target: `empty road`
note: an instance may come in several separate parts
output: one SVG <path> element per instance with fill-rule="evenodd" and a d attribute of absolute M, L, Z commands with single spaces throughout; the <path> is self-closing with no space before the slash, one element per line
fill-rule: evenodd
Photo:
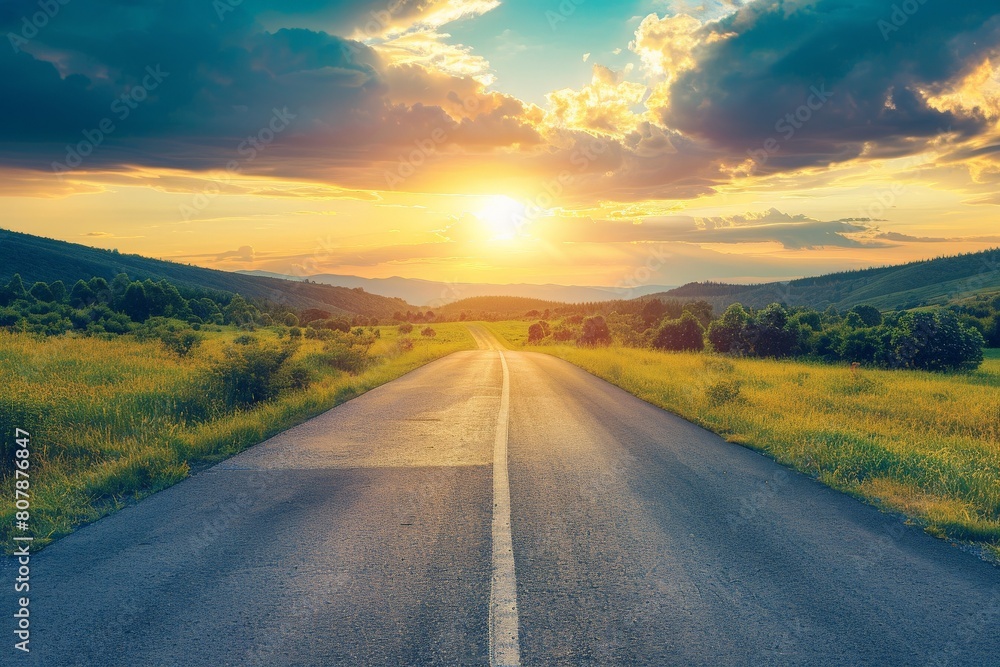
<path fill-rule="evenodd" d="M 361 396 L 60 541 L 32 558 L 30 656 L 12 650 L 14 594 L 4 582 L 8 646 L 0 652 L 0 664 L 52 666 L 265 665 L 971 665 L 1000 664 L 1000 570 L 850 498 L 633 397 L 561 360 L 537 353 L 506 351 L 483 329 L 473 329 L 481 349 L 453 354 Z M 5 558 L 2 580 L 13 582 L 13 562 Z"/>

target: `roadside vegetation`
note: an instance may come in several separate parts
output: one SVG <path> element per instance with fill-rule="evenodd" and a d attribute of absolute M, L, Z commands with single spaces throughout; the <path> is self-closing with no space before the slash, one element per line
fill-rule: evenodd
<path fill-rule="evenodd" d="M 148 285 L 124 278 L 84 301 L 72 302 L 74 289 L 50 294 L 38 289 L 15 293 L 0 310 L 9 319 L 0 329 L 0 477 L 5 493 L 10 493 L 14 428 L 31 432 L 31 527 L 37 548 L 136 499 L 176 483 L 196 469 L 218 461 L 434 359 L 476 345 L 464 325 L 436 323 L 430 333 L 410 336 L 393 326 L 379 326 L 364 316 L 344 317 L 317 310 L 293 313 L 265 303 L 253 304 L 234 294 L 183 294 L 165 282 Z M 0 539 L 9 544 L 14 507 L 0 509 Z M 173 306 L 167 311 L 150 306 L 149 294 L 169 293 Z M 205 315 L 191 307 L 202 300 L 205 307 Z M 143 299 L 139 299 L 134 285 L 142 286 Z"/>
<path fill-rule="evenodd" d="M 671 351 L 711 351 L 741 357 L 774 358 L 792 357 L 831 362 L 844 361 L 883 368 L 907 368 L 942 371 L 976 369 L 982 361 L 985 340 L 977 318 L 940 308 L 919 311 L 882 313 L 871 306 L 859 305 L 842 314 L 831 308 L 822 313 L 803 307 L 789 308 L 777 303 L 755 310 L 734 303 L 719 317 L 714 316 L 711 305 L 703 301 L 685 303 L 653 299 L 636 302 L 623 302 L 623 306 L 606 314 L 568 315 L 557 321 L 539 320 L 528 326 L 528 342 L 541 345 L 573 341 L 582 346 L 603 346 L 615 343 L 628 347 L 649 348 Z M 990 312 L 989 328 L 990 342 L 999 341 L 995 333 L 1000 317 Z"/>
<path fill-rule="evenodd" d="M 1000 350 L 987 350 L 985 362 L 975 371 L 943 372 L 855 367 L 818 361 L 762 359 L 702 352 L 672 352 L 648 348 L 580 345 L 574 342 L 536 344 L 529 342 L 531 324 L 513 321 L 486 324 L 511 347 L 547 353 L 565 359 L 643 399 L 714 431 L 730 441 L 754 448 L 831 486 L 908 517 L 936 536 L 982 544 L 998 556 L 1000 551 Z"/>

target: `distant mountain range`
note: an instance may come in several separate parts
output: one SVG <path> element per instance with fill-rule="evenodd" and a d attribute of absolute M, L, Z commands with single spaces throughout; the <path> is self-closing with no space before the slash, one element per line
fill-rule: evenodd
<path fill-rule="evenodd" d="M 239 272 L 249 275 L 300 281 L 307 280 L 318 283 L 350 288 L 361 288 L 372 293 L 390 297 L 395 297 L 416 305 L 433 308 L 464 299 L 483 296 L 523 297 L 565 303 L 579 303 L 633 298 L 668 290 L 669 286 L 651 285 L 625 289 L 597 286 L 569 286 L 550 284 L 539 285 L 525 284 L 451 283 L 396 277 L 373 279 L 347 275 L 323 274 L 300 277 L 261 271 Z"/>
<path fill-rule="evenodd" d="M 738 302 L 750 307 L 762 307 L 774 302 L 781 302 L 791 306 L 802 305 L 822 310 L 832 305 L 841 311 L 859 304 L 870 304 L 882 310 L 896 310 L 943 304 L 980 292 L 1000 290 L 1000 248 L 986 251 L 892 266 L 851 271 L 789 281 L 750 285 L 736 285 L 720 283 L 694 283 L 653 295 L 656 299 L 705 300 L 712 304 L 716 312 L 720 312 L 733 303 Z"/>
<path fill-rule="evenodd" d="M 358 314 L 383 318 L 391 317 L 394 312 L 407 310 L 414 307 L 399 299 L 390 298 L 355 289 L 319 284 L 312 284 L 215 270 L 110 251 L 6 230 L 0 230 L 0 279 L 5 280 L 18 273 L 29 286 L 36 281 L 53 282 L 60 279 L 70 288 L 77 280 L 100 276 L 110 281 L 119 273 L 126 273 L 133 279 L 165 279 L 178 285 L 240 294 L 251 299 L 264 299 L 297 309 L 318 308 L 336 314 Z"/>
<path fill-rule="evenodd" d="M 718 314 L 735 301 L 756 308 L 775 302 L 824 309 L 832 305 L 841 310 L 864 303 L 888 310 L 943 304 L 981 292 L 1000 292 L 1000 249 L 886 267 L 850 271 L 797 280 L 750 285 L 715 283 L 691 283 L 681 287 L 647 286 L 624 292 L 612 287 L 513 284 L 449 283 L 400 278 L 374 279 L 324 274 L 301 278 L 261 272 L 226 272 L 111 251 L 0 229 L 0 279 L 5 281 L 18 272 L 25 283 L 62 281 L 69 287 L 78 280 L 99 276 L 109 280 L 122 271 L 134 279 L 166 279 L 178 285 L 236 293 L 252 299 L 264 299 L 298 309 L 319 308 L 335 314 L 359 314 L 384 318 L 419 307 L 452 310 L 466 307 L 489 311 L 489 297 L 533 299 L 539 309 L 558 303 L 598 302 L 641 297 L 709 301 Z M 529 302 L 514 300 L 518 307 Z"/>

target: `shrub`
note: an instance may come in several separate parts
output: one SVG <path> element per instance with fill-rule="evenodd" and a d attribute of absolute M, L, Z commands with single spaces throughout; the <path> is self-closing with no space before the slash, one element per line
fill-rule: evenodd
<path fill-rule="evenodd" d="M 708 338 L 714 350 L 721 353 L 743 353 L 747 351 L 747 345 L 743 335 L 749 316 L 741 304 L 736 303 L 729 306 L 721 318 L 711 323 L 707 331 Z"/>
<path fill-rule="evenodd" d="M 756 313 L 748 322 L 744 330 L 744 339 L 749 345 L 752 352 L 757 356 L 779 358 L 792 354 L 798 340 L 798 330 L 794 323 L 790 323 L 787 311 L 781 304 L 774 303 Z"/>
<path fill-rule="evenodd" d="M 399 333 L 404 334 L 410 334 L 413 330 L 413 324 L 405 322 L 398 325 Z"/>
<path fill-rule="evenodd" d="M 201 337 L 194 331 L 190 329 L 178 331 L 167 331 L 160 335 L 161 341 L 168 350 L 175 353 L 179 356 L 184 357 L 193 349 L 201 344 Z"/>
<path fill-rule="evenodd" d="M 611 337 L 609 328 L 605 320 L 602 316 L 597 315 L 585 318 L 582 323 L 582 333 L 578 341 L 578 345 L 591 346 L 599 346 L 611 344 Z"/>
<path fill-rule="evenodd" d="M 546 337 L 550 335 L 551 331 L 547 322 L 543 321 L 539 321 L 529 327 L 528 332 L 528 343 L 535 343 L 539 342 Z"/>
<path fill-rule="evenodd" d="M 706 390 L 706 397 L 712 405 L 721 405 L 741 399 L 741 392 L 742 382 L 738 380 L 721 380 L 709 386 Z"/>
<path fill-rule="evenodd" d="M 559 324 L 552 332 L 552 336 L 555 341 L 562 342 L 572 340 L 576 335 L 574 330 L 564 324 Z"/>
<path fill-rule="evenodd" d="M 400 352 L 407 352 L 412 350 L 414 346 L 412 339 L 408 337 L 402 337 L 397 340 L 397 347 Z"/>
<path fill-rule="evenodd" d="M 333 342 L 327 343 L 319 358 L 321 363 L 341 371 L 353 374 L 358 373 L 366 367 L 369 361 L 368 357 L 362 349 Z"/>
<path fill-rule="evenodd" d="M 695 315 L 685 310 L 680 319 L 665 321 L 661 326 L 653 342 L 655 348 L 674 351 L 701 351 L 704 347 L 704 329 Z"/>
<path fill-rule="evenodd" d="M 428 326 L 421 330 L 421 335 L 427 337 L 436 337 L 436 331 L 432 328 Z"/>
<path fill-rule="evenodd" d="M 863 304 L 854 306 L 849 312 L 857 314 L 861 321 L 863 326 L 872 327 L 882 324 L 883 319 L 880 311 L 876 308 L 870 305 Z"/>
<path fill-rule="evenodd" d="M 977 329 L 962 325 L 951 311 L 933 312 L 911 312 L 903 315 L 891 336 L 890 343 L 893 365 L 905 368 L 913 368 L 933 371 L 968 370 L 977 368 L 983 361 L 983 338 Z"/>
<path fill-rule="evenodd" d="M 229 346 L 224 350 L 223 358 L 213 363 L 209 372 L 210 385 L 215 394 L 227 409 L 246 408 L 275 397 L 282 388 L 280 373 L 295 349 L 289 345 L 278 348 L 261 346 L 255 339 L 250 342 Z"/>

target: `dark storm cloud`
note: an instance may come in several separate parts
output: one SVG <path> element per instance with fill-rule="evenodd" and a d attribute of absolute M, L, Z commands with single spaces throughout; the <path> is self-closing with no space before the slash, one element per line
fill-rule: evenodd
<path fill-rule="evenodd" d="M 296 157 L 311 175 L 392 158 L 440 129 L 452 140 L 495 146 L 498 141 L 538 142 L 538 137 L 519 125 L 520 102 L 490 106 L 478 117 L 456 121 L 438 106 L 394 103 L 390 98 L 386 63 L 367 45 L 327 32 L 295 28 L 265 30 L 255 15 L 319 11 L 331 28 L 353 33 L 357 20 L 394 4 L 381 3 L 237 2 L 214 2 L 203 0 L 70 1 L 24 41 L 23 18 L 39 11 L 36 1 L 17 0 L 2 6 L 0 34 L 15 34 L 14 48 L 0 48 L 0 144 L 6 165 L 45 169 L 82 141 L 83 168 L 113 169 L 132 164 L 192 169 L 220 168 L 234 158 L 253 170 L 276 175 L 299 175 Z M 394 20 L 435 11 L 442 2 L 402 2 L 390 18 Z M 446 97 L 454 82 L 439 78 L 428 84 L 443 87 L 438 96 Z M 257 136 L 265 148 L 246 147 L 245 139 Z M 272 118 L 281 116 L 279 142 Z"/>
<path fill-rule="evenodd" d="M 865 0 L 776 1 L 753 2 L 703 31 L 731 36 L 704 44 L 695 51 L 696 67 L 680 76 L 671 88 L 670 107 L 661 110 L 662 120 L 669 126 L 724 146 L 738 156 L 759 148 L 770 137 L 779 144 L 763 170 L 781 170 L 846 160 L 858 156 L 868 141 L 866 156 L 887 157 L 910 152 L 921 143 L 913 138 L 932 138 L 946 129 L 968 137 L 984 130 L 987 121 L 974 116 L 960 116 L 930 108 L 919 91 L 934 91 L 979 64 L 1000 41 L 1000 25 L 995 4 L 978 0 L 932 1 Z M 902 4 L 913 10 L 902 22 L 893 10 Z"/>

